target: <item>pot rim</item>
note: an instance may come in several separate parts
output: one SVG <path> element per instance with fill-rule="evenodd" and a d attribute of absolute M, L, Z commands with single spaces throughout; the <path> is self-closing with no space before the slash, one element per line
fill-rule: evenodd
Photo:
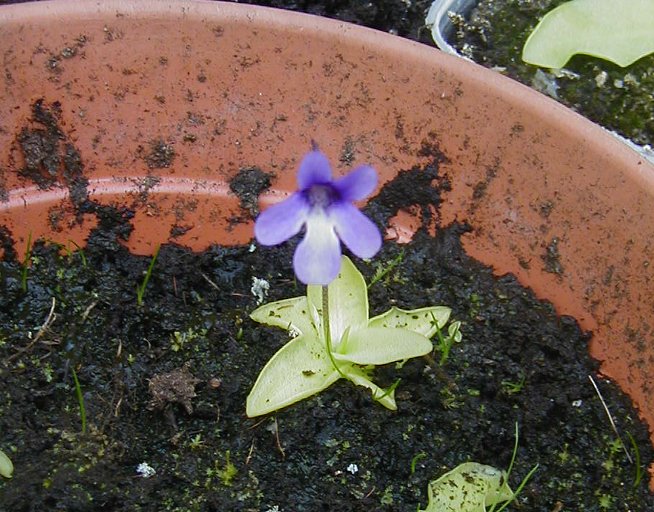
<path fill-rule="evenodd" d="M 487 87 L 493 94 L 516 103 L 548 123 L 575 129 L 586 139 L 600 138 L 608 145 L 604 153 L 627 165 L 636 164 L 642 155 L 638 155 L 636 149 L 627 147 L 612 136 L 604 128 L 567 107 L 519 82 L 473 62 L 454 56 L 422 43 L 370 28 L 315 15 L 265 6 L 208 0 L 143 0 L 136 3 L 130 0 L 106 0 L 100 3 L 93 0 L 44 0 L 36 2 L 30 2 L 0 6 L 0 23 L 23 23 L 29 19 L 71 18 L 84 19 L 103 18 L 108 15 L 119 16 L 123 15 L 157 19 L 182 17 L 199 20 L 217 15 L 231 22 L 248 25 L 257 23 L 300 32 L 311 30 L 313 36 L 324 39 L 343 38 L 355 43 L 376 48 L 405 59 L 409 59 L 420 65 L 430 58 L 447 72 L 453 71 L 480 87 Z M 648 177 L 642 172 L 634 172 L 633 177 L 654 190 L 654 174 Z M 653 170 L 654 163 L 647 162 Z"/>

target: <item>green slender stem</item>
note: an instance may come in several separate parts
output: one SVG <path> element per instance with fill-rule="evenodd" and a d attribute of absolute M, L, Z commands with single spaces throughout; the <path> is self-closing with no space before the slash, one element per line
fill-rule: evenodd
<path fill-rule="evenodd" d="M 638 487 L 642 479 L 642 472 L 640 452 L 635 440 L 631 433 L 627 432 L 626 434 L 630 441 L 635 455 L 635 466 L 636 470 L 635 477 L 633 484 L 634 488 Z"/>
<path fill-rule="evenodd" d="M 160 246 L 157 246 L 149 265 L 143 280 L 141 284 L 137 286 L 137 305 L 142 307 L 143 301 L 143 297 L 148 283 L 152 274 L 155 263 L 159 254 Z"/>
<path fill-rule="evenodd" d="M 519 425 L 517 421 L 515 423 L 515 428 L 514 445 L 511 459 L 507 471 L 507 475 L 510 475 L 513 469 L 513 468 L 517 454 L 519 442 Z"/>
<path fill-rule="evenodd" d="M 538 463 L 532 467 L 532 468 L 522 480 L 510 499 L 506 501 L 497 509 L 498 503 L 494 503 L 488 512 L 502 512 L 514 501 L 539 467 Z M 515 435 L 514 446 L 509 466 L 507 470 L 507 481 L 510 476 L 517 456 L 519 440 L 519 426 L 517 421 L 515 424 Z"/>
<path fill-rule="evenodd" d="M 21 288 L 24 293 L 26 293 L 28 288 L 28 281 L 27 281 L 29 270 L 30 263 L 32 252 L 32 233 L 30 232 L 28 236 L 27 244 L 24 257 L 21 268 Z"/>
<path fill-rule="evenodd" d="M 346 378 L 346 377 L 340 369 L 333 355 L 331 338 L 329 308 L 329 301 L 328 286 L 322 285 L 322 321 L 327 353 L 332 364 L 341 377 Z"/>
<path fill-rule="evenodd" d="M 73 366 L 71 364 L 71 370 L 75 386 L 75 390 L 78 402 L 80 414 L 81 421 L 81 425 L 82 433 L 85 434 L 87 429 L 85 405 L 80 383 L 78 379 L 77 375 Z"/>
<path fill-rule="evenodd" d="M 443 336 L 438 322 L 433 314 L 431 314 L 436 330 L 436 334 L 438 338 L 438 345 L 441 352 L 441 356 L 439 362 L 439 366 L 443 366 L 448 359 L 450 350 L 452 345 L 452 341 L 447 339 Z"/>

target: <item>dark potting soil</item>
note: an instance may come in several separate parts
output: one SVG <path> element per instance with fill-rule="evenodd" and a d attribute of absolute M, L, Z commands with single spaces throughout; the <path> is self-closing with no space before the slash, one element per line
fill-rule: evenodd
<path fill-rule="evenodd" d="M 14 479 L 0 481 L 0 509 L 10 511 L 308 511 L 412 511 L 427 504 L 427 483 L 469 459 L 505 469 L 511 461 L 516 424 L 519 430 L 517 461 L 509 480 L 514 490 L 534 465 L 539 467 L 510 509 L 546 512 L 565 510 L 653 510 L 654 497 L 648 493 L 645 468 L 654 458 L 647 432 L 627 398 L 611 383 L 596 378 L 601 394 L 617 424 L 625 447 L 615 432 L 589 379 L 598 366 L 586 353 L 590 334 L 582 333 L 572 318 L 557 317 L 551 305 L 537 300 L 510 275 L 495 278 L 490 269 L 466 256 L 459 239 L 470 227 L 463 225 L 440 226 L 434 238 L 421 229 L 408 245 L 387 244 L 372 262 L 354 261 L 370 285 L 371 314 L 381 313 L 390 307 L 415 308 L 435 304 L 450 305 L 464 336 L 441 365 L 439 354 L 376 370 L 376 381 L 386 386 L 401 378 L 397 391 L 398 411 L 391 412 L 374 402 L 367 390 L 342 380 L 319 395 L 267 417 L 247 419 L 244 401 L 261 368 L 288 339 L 286 332 L 254 323 L 247 316 L 257 305 L 251 290 L 254 276 L 270 282 L 269 301 L 301 295 L 306 290 L 295 281 L 290 263 L 296 240 L 277 248 L 216 246 L 198 254 L 172 244 L 162 246 L 139 306 L 136 294 L 152 259 L 131 255 L 119 242 L 131 235 L 131 212 L 100 206 L 84 199 L 74 206 L 101 220 L 83 249 L 67 249 L 38 241 L 27 256 L 11 252 L 11 232 L 2 231 L 5 258 L 0 265 L 1 442 L 16 466 Z M 438 176 L 439 155 L 435 151 L 432 165 L 406 171 L 382 188 L 365 210 L 381 227 L 401 208 L 438 209 L 441 191 L 448 188 L 447 176 Z M 268 176 L 252 168 L 238 174 L 232 189 L 238 191 L 241 182 L 266 184 Z"/>
<path fill-rule="evenodd" d="M 236 3 L 251 4 L 297 11 L 331 18 L 372 28 L 404 37 L 424 42 L 434 46 L 430 33 L 425 27 L 425 17 L 433 0 L 377 0 L 373 1 L 357 0 L 228 0 Z"/>
<path fill-rule="evenodd" d="M 279 8 L 332 18 L 376 29 L 412 39 L 421 41 L 434 46 L 429 32 L 424 25 L 425 16 L 433 0 L 377 0 L 373 1 L 357 0 L 222 0 L 229 2 Z M 0 5 L 5 4 L 23 3 L 29 1 L 45 1 L 43 0 L 0 0 Z"/>

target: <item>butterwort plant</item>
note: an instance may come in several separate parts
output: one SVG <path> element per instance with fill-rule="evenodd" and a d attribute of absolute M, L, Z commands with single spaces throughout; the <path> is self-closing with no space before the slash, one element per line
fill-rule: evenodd
<path fill-rule="evenodd" d="M 304 237 L 295 251 L 293 265 L 297 278 L 308 287 L 306 295 L 265 304 L 251 313 L 251 318 L 258 322 L 287 330 L 291 339 L 267 363 L 258 377 L 247 399 L 246 412 L 251 417 L 269 413 L 288 406 L 322 391 L 341 378 L 371 390 L 374 399 L 389 409 L 396 410 L 395 384 L 385 389 L 372 382 L 372 372 L 376 366 L 405 360 L 430 353 L 434 349 L 430 338 L 447 324 L 451 310 L 443 306 L 432 306 L 408 311 L 393 307 L 383 314 L 370 318 L 366 282 L 349 257 L 341 255 L 341 242 L 356 256 L 367 259 L 372 257 L 381 249 L 382 239 L 380 229 L 353 204 L 371 195 L 377 184 L 377 172 L 370 166 L 357 167 L 345 176 L 334 179 L 326 155 L 315 149 L 303 158 L 297 173 L 298 190 L 286 199 L 262 212 L 255 222 L 255 237 L 261 245 L 277 245 L 298 234 L 304 227 Z"/>

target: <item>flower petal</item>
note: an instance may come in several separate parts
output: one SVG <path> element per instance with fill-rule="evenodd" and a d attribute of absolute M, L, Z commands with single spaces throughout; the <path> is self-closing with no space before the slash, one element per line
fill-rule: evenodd
<path fill-rule="evenodd" d="M 336 278 L 340 269 L 341 259 L 340 243 L 329 218 L 322 212 L 316 212 L 308 217 L 306 225 L 307 229 L 305 237 L 295 251 L 293 262 L 296 275 L 301 282 L 308 284 L 326 285 Z"/>
<path fill-rule="evenodd" d="M 295 193 L 287 199 L 268 208 L 260 214 L 256 220 L 254 228 L 254 233 L 257 241 L 263 245 L 277 245 L 287 240 L 299 232 L 307 218 L 309 210 L 309 206 L 302 194 Z"/>
<path fill-rule="evenodd" d="M 374 168 L 364 165 L 356 168 L 346 175 L 334 181 L 333 185 L 339 193 L 342 200 L 351 202 L 363 199 L 372 193 L 376 186 L 378 181 L 377 173 Z"/>
<path fill-rule="evenodd" d="M 305 190 L 316 184 L 325 184 L 331 182 L 332 174 L 331 167 L 327 158 L 322 152 L 316 150 L 310 152 L 305 156 L 300 164 L 297 175 L 298 186 L 300 190 Z"/>
<path fill-rule="evenodd" d="M 334 225 L 336 232 L 343 243 L 357 256 L 361 258 L 371 258 L 378 252 L 382 244 L 382 240 L 380 232 L 376 225 L 354 206 L 349 203 L 340 202 L 329 208 L 328 214 Z"/>

